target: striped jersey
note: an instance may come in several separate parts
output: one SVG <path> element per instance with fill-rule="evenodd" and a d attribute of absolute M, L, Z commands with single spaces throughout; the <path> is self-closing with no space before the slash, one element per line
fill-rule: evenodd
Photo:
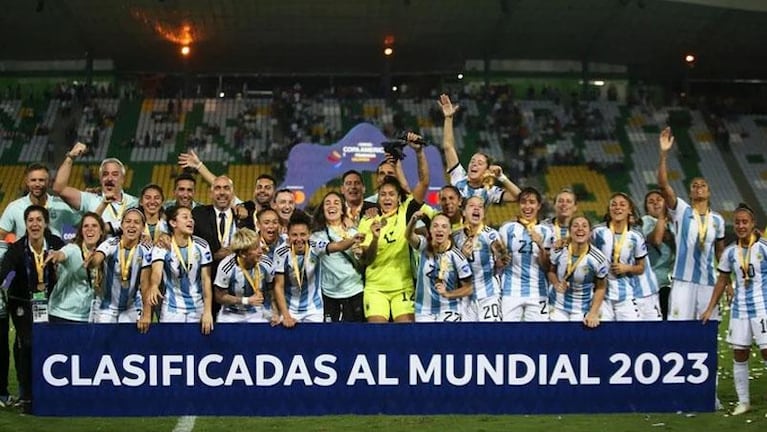
<path fill-rule="evenodd" d="M 554 242 L 567 239 L 569 236 L 569 227 L 567 224 L 560 226 L 555 218 L 546 221 L 545 223 L 551 228 L 554 238 Z"/>
<path fill-rule="evenodd" d="M 550 259 L 559 280 L 564 280 L 568 271 L 568 267 L 573 266 L 572 272 L 567 279 L 568 289 L 564 294 L 552 289 L 549 298 L 549 304 L 560 310 L 569 313 L 588 313 L 591 307 L 596 280 L 606 278 L 609 271 L 609 261 L 602 251 L 590 245 L 589 246 L 584 258 L 571 255 L 570 250 L 566 247 L 555 250 L 552 254 Z"/>
<path fill-rule="evenodd" d="M 260 309 L 267 310 L 271 310 L 271 293 L 270 289 L 273 278 L 272 268 L 274 264 L 269 256 L 263 255 L 260 260 L 254 268 L 249 270 L 243 270 L 238 263 L 237 254 L 231 254 L 222 260 L 218 266 L 214 283 L 215 289 L 223 290 L 230 295 L 238 297 L 249 297 L 255 295 L 255 290 L 253 286 L 246 278 L 242 271 L 248 271 L 251 279 L 256 283 L 256 287 L 261 291 L 264 297 L 264 303 L 260 306 L 255 306 L 238 304 L 222 306 L 226 312 L 240 314 L 257 312 Z"/>
<path fill-rule="evenodd" d="M 644 270 L 642 274 L 636 276 L 633 281 L 634 285 L 634 298 L 644 298 L 655 294 L 659 292 L 659 286 L 656 275 L 652 268 L 652 263 L 648 252 L 644 259 Z"/>
<path fill-rule="evenodd" d="M 423 236 L 419 236 L 418 250 L 420 254 L 415 296 L 415 314 L 425 314 L 438 315 L 444 311 L 460 312 L 465 310 L 471 297 L 467 296 L 462 298 L 448 299 L 439 294 L 436 290 L 435 285 L 440 278 L 444 282 L 447 291 L 452 291 L 460 287 L 460 281 L 472 278 L 472 270 L 469 263 L 460 251 L 454 247 L 442 253 L 430 255 L 427 251 L 427 241 Z"/>
<path fill-rule="evenodd" d="M 150 264 L 159 261 L 163 261 L 163 272 L 162 283 L 165 289 L 165 298 L 162 309 L 177 313 L 204 312 L 202 276 L 201 272 L 203 267 L 210 266 L 212 262 L 212 254 L 206 240 L 196 236 L 192 236 L 187 246 L 178 248 L 181 258 L 172 250 L 168 250 L 155 246 L 152 250 Z"/>
<path fill-rule="evenodd" d="M 495 276 L 495 261 L 493 251 L 491 247 L 492 243 L 500 239 L 499 234 L 496 230 L 485 225 L 478 234 L 474 237 L 473 241 L 474 245 L 472 254 L 465 257 L 469 263 L 473 276 L 472 282 L 474 290 L 473 289 L 472 299 L 482 299 L 490 297 L 498 297 L 500 290 L 500 285 L 498 280 Z M 465 229 L 460 229 L 452 232 L 453 242 L 458 249 L 462 251 L 467 240 L 468 236 Z"/>
<path fill-rule="evenodd" d="M 284 293 L 289 312 L 297 314 L 323 312 L 322 294 L 320 285 L 321 273 L 318 263 L 319 253 L 315 248 L 310 246 L 303 255 L 293 255 L 290 245 L 284 244 L 275 252 L 274 265 L 274 275 L 284 275 Z"/>
<path fill-rule="evenodd" d="M 686 202 L 678 197 L 676 209 L 669 209 L 670 218 L 674 221 L 676 237 L 676 255 L 673 272 L 673 279 L 704 285 L 714 286 L 715 282 L 715 245 L 716 241 L 724 238 L 725 232 L 725 223 L 723 217 L 717 212 L 709 211 L 708 215 L 696 217 L 695 210 Z M 699 225 L 698 220 L 705 225 L 705 233 L 702 244 L 699 241 Z"/>
<path fill-rule="evenodd" d="M 613 252 L 616 244 L 620 244 L 621 248 L 616 262 L 626 264 L 635 265 L 638 259 L 645 258 L 647 254 L 646 244 L 643 235 L 636 230 L 628 229 L 625 234 L 621 234 L 615 235 L 609 227 L 603 224 L 595 227 L 592 231 L 592 244 L 602 252 L 608 258 L 610 265 L 615 261 Z M 606 299 L 620 302 L 634 297 L 635 275 L 624 274 L 619 276 L 610 271 L 607 277 L 607 286 Z M 624 235 L 628 237 L 623 239 Z"/>
<path fill-rule="evenodd" d="M 503 270 L 501 281 L 501 295 L 508 297 L 536 298 L 543 297 L 548 297 L 548 281 L 544 270 L 539 263 L 539 256 L 541 252 L 537 244 L 533 242 L 531 237 L 524 225 L 517 221 L 505 223 L 499 230 L 500 238 L 505 244 L 511 256 L 511 262 Z M 532 228 L 542 237 L 544 249 L 549 250 L 553 242 L 553 234 L 551 228 L 543 224 L 539 223 Z"/>
<path fill-rule="evenodd" d="M 96 304 L 98 309 L 103 310 L 108 309 L 121 312 L 125 311 L 132 307 L 137 310 L 141 310 L 142 304 L 140 284 L 140 274 L 145 263 L 151 258 L 152 246 L 142 243 L 138 243 L 128 269 L 128 284 L 122 281 L 121 263 L 129 259 L 130 251 L 120 246 L 120 238 L 108 238 L 98 246 L 96 250 L 104 255 L 104 261 L 102 266 L 103 274 L 101 281 L 101 294 L 97 298 Z"/>
<path fill-rule="evenodd" d="M 722 254 L 718 267 L 719 272 L 731 273 L 734 281 L 734 296 L 731 308 L 731 318 L 736 319 L 743 319 L 767 316 L 767 240 L 759 239 L 747 250 L 736 242 L 726 247 Z M 745 262 L 749 263 L 744 266 Z"/>
<path fill-rule="evenodd" d="M 464 168 L 460 163 L 448 171 L 451 183 L 454 186 L 460 191 L 461 195 L 464 199 L 474 196 L 478 196 L 484 199 L 485 206 L 495 203 L 501 203 L 506 190 L 496 185 L 491 186 L 487 188 L 483 186 L 478 188 L 472 187 L 469 183 L 467 173 Z"/>

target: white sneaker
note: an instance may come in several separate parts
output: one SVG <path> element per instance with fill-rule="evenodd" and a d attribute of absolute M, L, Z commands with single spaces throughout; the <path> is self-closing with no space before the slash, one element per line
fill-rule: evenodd
<path fill-rule="evenodd" d="M 715 410 L 718 411 L 723 410 L 724 408 L 719 398 L 717 397 L 716 396 L 715 403 Z"/>
<path fill-rule="evenodd" d="M 732 411 L 731 415 L 735 416 L 744 414 L 750 411 L 750 404 L 738 403 L 734 410 Z"/>

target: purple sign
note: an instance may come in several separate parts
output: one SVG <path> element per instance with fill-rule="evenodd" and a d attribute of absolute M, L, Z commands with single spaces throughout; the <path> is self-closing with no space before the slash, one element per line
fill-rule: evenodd
<path fill-rule="evenodd" d="M 301 208 L 305 207 L 314 193 L 320 188 L 349 170 L 356 170 L 360 172 L 375 172 L 378 166 L 385 159 L 385 153 L 381 143 L 388 140 L 378 128 L 368 123 L 360 123 L 351 129 L 339 142 L 330 146 L 306 143 L 300 143 L 294 146 L 290 152 L 287 163 L 287 173 L 282 188 L 288 188 L 294 191 L 297 207 Z M 439 150 L 435 147 L 429 145 L 425 149 L 430 171 L 430 186 L 425 201 L 435 207 L 438 203 L 437 193 L 445 183 L 444 168 Z M 415 152 L 409 146 L 404 152 L 406 156 L 403 162 L 403 169 L 411 187 L 417 183 L 417 166 Z M 369 195 L 376 191 L 365 191 Z"/>

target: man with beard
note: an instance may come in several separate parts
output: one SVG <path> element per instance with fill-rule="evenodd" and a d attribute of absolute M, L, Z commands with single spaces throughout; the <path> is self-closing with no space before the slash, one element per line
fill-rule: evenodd
<path fill-rule="evenodd" d="M 196 179 L 190 173 L 182 173 L 174 180 L 174 199 L 168 200 L 163 204 L 163 208 L 166 210 L 172 207 L 180 206 L 192 209 L 202 204 L 195 201 L 194 200 L 196 185 Z"/>
<path fill-rule="evenodd" d="M 99 171 L 101 193 L 97 194 L 79 190 L 68 185 L 74 160 L 87 152 L 87 145 L 77 142 L 67 154 L 58 170 L 53 186 L 53 191 L 73 209 L 81 214 L 91 211 L 100 214 L 107 227 L 107 232 L 112 235 L 119 233 L 122 216 L 125 210 L 138 206 L 138 198 L 123 192 L 123 186 L 125 179 L 125 167 L 119 159 L 109 158 L 102 161 Z"/>
<path fill-rule="evenodd" d="M 74 226 L 79 222 L 80 216 L 65 202 L 61 198 L 48 193 L 49 175 L 48 168 L 40 164 L 31 164 L 25 171 L 25 184 L 28 194 L 12 202 L 8 205 L 0 218 L 0 238 L 4 238 L 7 234 L 12 233 L 18 238 L 22 237 L 26 231 L 25 223 L 23 215 L 24 210 L 31 205 L 39 205 L 48 209 L 50 217 L 49 228 L 54 235 L 61 237 L 63 225 L 69 225 Z"/>

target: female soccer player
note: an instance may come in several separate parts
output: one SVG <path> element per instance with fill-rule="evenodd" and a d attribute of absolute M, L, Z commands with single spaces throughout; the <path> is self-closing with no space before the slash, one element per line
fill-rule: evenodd
<path fill-rule="evenodd" d="M 486 205 L 517 200 L 520 189 L 504 175 L 499 165 L 491 165 L 490 157 L 483 153 L 475 153 L 470 160 L 467 171 L 460 163 L 455 146 L 453 119 L 459 108 L 458 104 L 454 106 L 447 95 L 443 94 L 438 102 L 444 115 L 443 143 L 447 172 L 450 176 L 451 184 L 458 188 L 464 198 L 477 195 L 482 197 Z M 500 182 L 503 186 L 502 188 L 495 185 L 496 181 Z"/>
<path fill-rule="evenodd" d="M 143 312 L 141 286 L 148 282 L 149 271 L 143 271 L 144 263 L 150 260 L 152 248 L 150 244 L 140 242 L 145 229 L 145 222 L 144 215 L 137 207 L 125 211 L 122 217 L 121 224 L 122 235 L 118 238 L 112 238 L 100 244 L 95 252 L 86 262 L 89 268 L 96 269 L 102 269 L 103 275 L 100 285 L 96 286 L 96 298 L 94 314 L 94 322 L 99 323 L 137 323 L 140 316 Z"/>
<path fill-rule="evenodd" d="M 271 309 L 272 261 L 268 256 L 263 255 L 263 248 L 258 234 L 247 228 L 242 228 L 234 233 L 230 246 L 233 253 L 222 260 L 219 264 L 214 285 L 216 302 L 222 305 L 218 315 L 218 322 L 222 323 L 253 322 L 268 322 L 271 317 Z"/>
<path fill-rule="evenodd" d="M 659 301 L 663 320 L 668 318 L 668 304 L 671 282 L 671 275 L 675 254 L 675 246 L 674 225 L 670 219 L 668 210 L 662 194 L 659 190 L 653 190 L 646 193 L 644 206 L 646 214 L 642 218 L 642 230 L 648 246 L 648 257 L 652 264 L 652 268 L 659 286 Z"/>
<path fill-rule="evenodd" d="M 597 248 L 610 260 L 610 270 L 607 276 L 607 289 L 604 301 L 602 305 L 602 321 L 625 321 L 640 320 L 640 315 L 634 294 L 637 276 L 643 274 L 645 265 L 644 259 L 647 254 L 644 238 L 639 232 L 631 229 L 631 221 L 636 213 L 635 207 L 631 199 L 623 193 L 615 193 L 610 199 L 604 225 L 599 225 L 592 230 L 592 243 Z"/>
<path fill-rule="evenodd" d="M 164 195 L 162 188 L 158 185 L 154 184 L 149 184 L 142 189 L 139 198 L 139 205 L 144 214 L 146 221 L 142 235 L 142 241 L 155 244 L 163 233 L 168 236 L 169 232 L 163 209 Z"/>
<path fill-rule="evenodd" d="M 767 268 L 767 241 L 759 236 L 753 210 L 745 204 L 740 204 L 733 213 L 734 227 L 737 240 L 726 248 L 722 254 L 718 265 L 719 275 L 711 298 L 701 317 L 704 323 L 715 315 L 721 296 L 732 280 L 734 291 L 727 342 L 731 344 L 733 351 L 733 380 L 738 399 L 738 403 L 731 415 L 740 415 L 750 411 L 749 368 L 750 351 L 753 341 L 758 345 L 765 366 L 767 366 L 767 279 L 765 275 Z"/>
<path fill-rule="evenodd" d="M 555 321 L 581 321 L 587 326 L 592 328 L 598 326 L 600 322 L 600 312 L 606 289 L 606 279 L 609 269 L 609 262 L 606 256 L 598 249 L 591 246 L 591 224 L 588 218 L 582 215 L 571 218 L 569 226 L 569 243 L 555 250 L 551 256 L 552 267 L 549 273 L 549 279 L 554 289 L 550 292 L 550 320 Z"/>
<path fill-rule="evenodd" d="M 547 272 L 550 265 L 549 252 L 553 242 L 553 234 L 549 225 L 539 223 L 538 218 L 542 203 L 541 194 L 534 188 L 526 187 L 519 193 L 519 205 L 521 214 L 517 220 L 505 223 L 499 230 L 500 237 L 506 246 L 508 253 L 511 257 L 510 264 L 504 267 L 501 279 L 501 314 L 503 321 L 548 321 L 548 285 Z"/>
<path fill-rule="evenodd" d="M 725 224 L 722 216 L 710 209 L 710 192 L 707 182 L 702 178 L 694 178 L 690 184 L 690 204 L 679 198 L 668 182 L 666 163 L 667 155 L 673 145 L 674 139 L 670 128 L 665 128 L 660 135 L 660 159 L 658 171 L 658 184 L 668 207 L 671 219 L 676 226 L 676 254 L 673 272 L 673 280 L 669 302 L 669 320 L 694 320 L 703 312 L 712 294 L 715 283 L 715 260 L 719 259 L 724 247 Z M 719 320 L 719 312 L 716 308 L 712 314 L 712 319 Z"/>
<path fill-rule="evenodd" d="M 159 322 L 200 322 L 202 334 L 208 334 L 213 330 L 211 274 L 212 253 L 206 241 L 194 235 L 194 220 L 190 209 L 183 207 L 170 208 L 167 215 L 171 233 L 171 251 L 155 246 L 152 250 L 150 262 L 144 261 L 144 267 L 151 266 L 151 273 L 139 327 L 143 332 L 148 329 L 150 317 L 150 306 L 157 306 L 163 297 L 160 293 L 159 286 L 162 283 L 166 289 Z"/>
<path fill-rule="evenodd" d="M 462 322 L 463 312 L 468 309 L 473 289 L 471 281 L 472 273 L 468 262 L 461 252 L 454 246 L 450 235 L 451 223 L 448 216 L 441 213 L 436 215 L 430 221 L 428 238 L 415 233 L 416 223 L 426 216 L 420 211 L 413 214 L 407 225 L 406 236 L 410 245 L 421 253 L 418 271 L 415 301 L 415 322 Z"/>
<path fill-rule="evenodd" d="M 106 233 L 104 222 L 96 213 L 90 212 L 85 214 L 81 220 L 73 243 L 67 245 L 57 251 L 51 253 L 46 260 L 57 264 L 57 280 L 49 301 L 49 322 L 89 322 L 92 317 L 92 310 L 95 286 L 100 282 L 100 272 L 86 268 L 85 263 L 87 263 L 105 237 Z"/>
<path fill-rule="evenodd" d="M 464 226 L 459 230 L 453 232 L 453 239 L 456 245 L 469 262 L 473 275 L 472 281 L 473 285 L 472 299 L 462 317 L 462 321 L 478 321 L 493 322 L 501 320 L 500 305 L 500 287 L 498 279 L 495 277 L 496 267 L 503 267 L 508 264 L 510 257 L 496 230 L 484 224 L 485 209 L 483 199 L 478 196 L 468 197 L 465 203 L 463 214 Z"/>

